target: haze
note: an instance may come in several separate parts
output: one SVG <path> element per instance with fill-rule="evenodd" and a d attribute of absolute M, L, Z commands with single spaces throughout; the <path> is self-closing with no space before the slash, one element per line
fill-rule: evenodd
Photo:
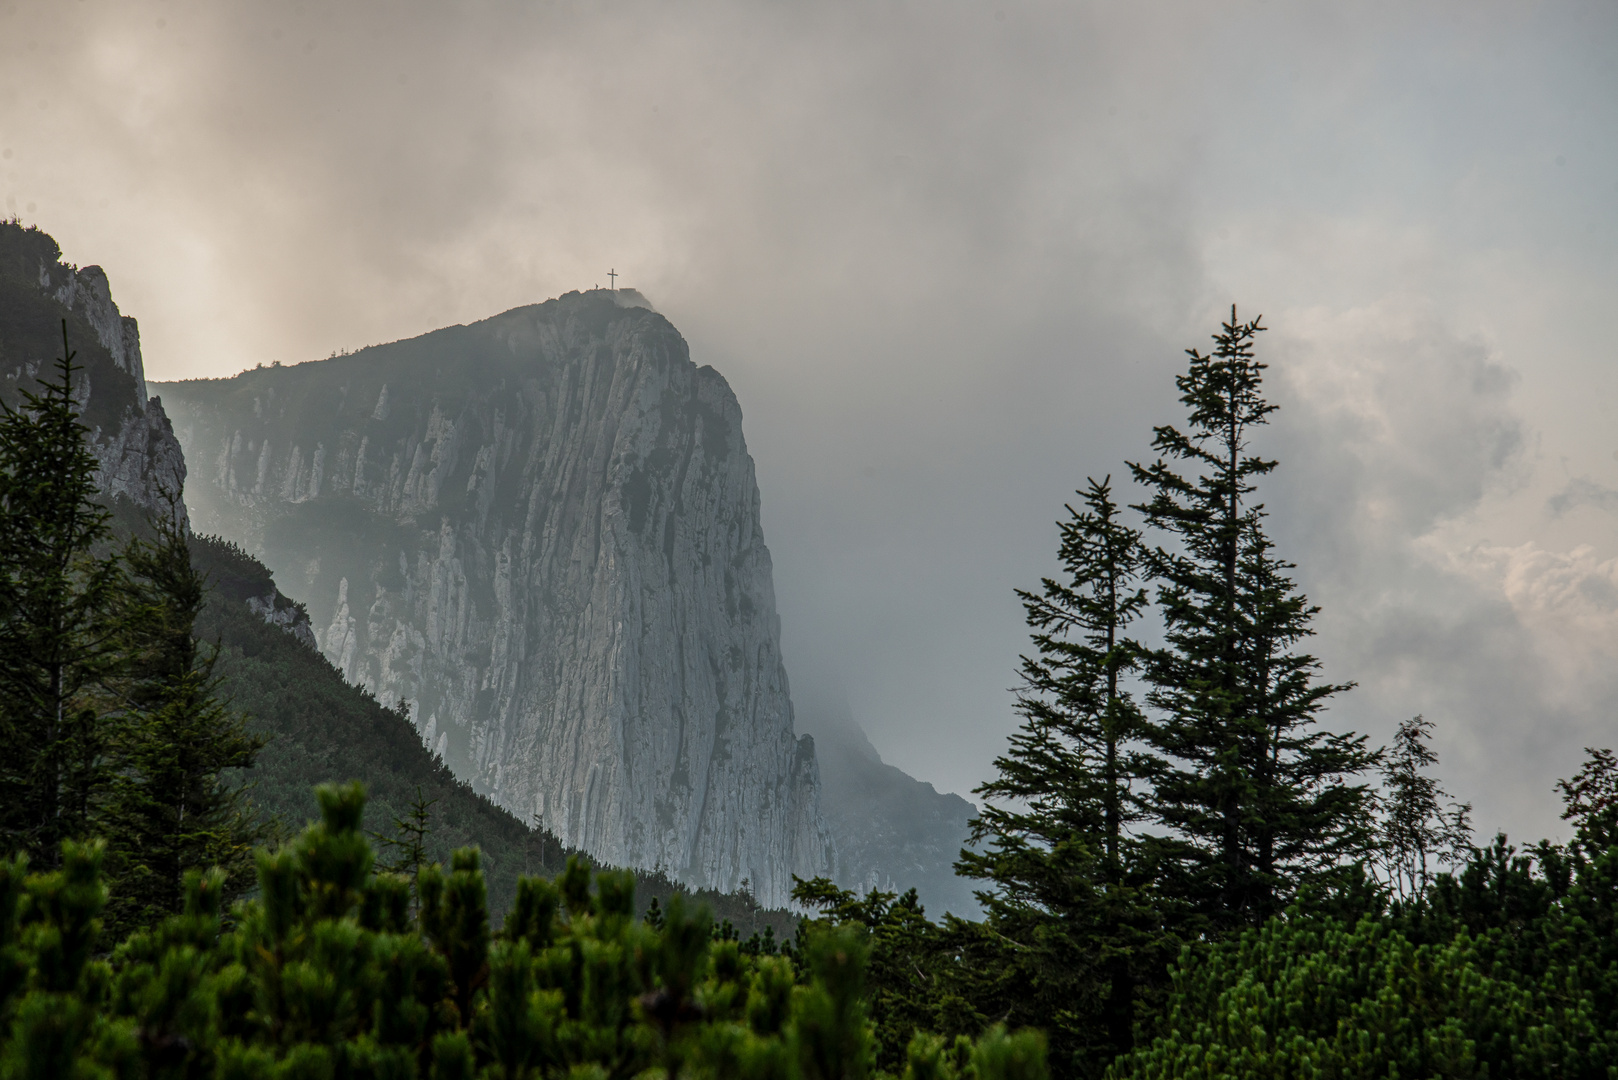
<path fill-rule="evenodd" d="M 1418 711 L 1437 723 L 1446 787 L 1476 805 L 1478 827 L 1528 839 L 1560 832 L 1553 781 L 1575 770 L 1584 746 L 1617 744 L 1618 668 L 1618 360 L 1610 332 L 1618 225 L 1618 8 L 1589 4 L 561 3 L 265 3 L 30 0 L 0 6 L 0 193 L 5 211 L 54 234 L 71 261 L 104 265 L 123 311 L 139 317 L 150 379 L 218 376 L 412 335 L 616 279 L 645 293 L 737 390 L 758 469 L 790 671 L 803 700 L 845 697 L 888 761 L 962 793 L 984 779 L 1015 722 L 1009 690 L 1026 637 L 1014 591 L 1055 570 L 1055 520 L 1074 487 L 1148 456 L 1152 425 L 1182 420 L 1172 379 L 1234 301 L 1274 328 L 1260 342 L 1281 411 L 1263 444 L 1284 465 L 1265 493 L 1275 533 L 1321 613 L 1317 646 L 1329 678 L 1361 683 L 1327 718 L 1381 739 Z"/>

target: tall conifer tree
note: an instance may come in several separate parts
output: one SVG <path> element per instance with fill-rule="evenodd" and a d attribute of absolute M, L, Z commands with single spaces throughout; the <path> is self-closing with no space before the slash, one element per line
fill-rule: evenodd
<path fill-rule="evenodd" d="M 101 823 L 110 841 L 115 885 L 109 914 L 119 927 L 143 925 L 181 911 L 186 873 L 218 867 L 226 871 L 226 895 L 251 887 L 253 847 L 265 838 L 246 800 L 246 790 L 228 771 L 250 768 L 263 743 L 221 699 L 215 668 L 218 652 L 195 639 L 195 622 L 206 600 L 206 582 L 191 563 L 187 529 L 180 516 L 178 500 L 171 495 L 168 516 L 154 522 L 154 537 L 134 540 L 127 546 L 128 587 L 124 595 L 125 709 L 115 750 L 118 763 Z"/>
<path fill-rule="evenodd" d="M 1132 1045 L 1136 991 L 1142 973 L 1158 971 L 1163 961 L 1157 916 L 1145 899 L 1150 860 L 1129 829 L 1139 817 L 1140 782 L 1159 768 L 1140 742 L 1143 718 L 1126 685 L 1143 652 L 1128 631 L 1148 603 L 1139 579 L 1144 555 L 1139 533 L 1120 522 L 1108 478 L 1082 491 L 1083 506 L 1060 524 L 1063 579 L 1046 578 L 1038 592 L 1020 591 L 1036 654 L 1024 658 L 1018 709 L 1024 720 L 1007 753 L 996 761 L 997 777 L 976 790 L 987 800 L 974 826 L 973 841 L 989 841 L 983 852 L 963 851 L 958 871 L 992 883 L 981 895 L 996 933 L 1016 945 L 1005 958 L 1021 1021 L 1052 1026 L 1057 1060 L 1086 1061 L 1098 1067 Z"/>
<path fill-rule="evenodd" d="M 86 836 L 95 803 L 109 776 L 105 754 L 112 700 L 106 689 L 123 665 L 117 600 L 125 582 L 118 559 L 97 556 L 92 548 L 107 537 L 109 514 L 97 503 L 96 460 L 87 447 L 74 393 L 75 353 L 69 349 L 63 320 L 63 355 L 55 362 L 56 377 L 36 391 L 22 390 L 20 409 L 0 404 L 0 741 L 0 850 L 27 852 L 38 866 L 53 867 L 59 862 L 61 840 Z"/>
<path fill-rule="evenodd" d="M 1150 738 L 1171 763 L 1156 782 L 1148 812 L 1173 832 L 1181 894 L 1214 930 L 1257 924 L 1282 909 L 1308 877 L 1317 881 L 1366 854 L 1371 838 L 1368 789 L 1350 780 L 1376 763 L 1363 737 L 1323 732 L 1315 722 L 1330 697 L 1348 687 L 1318 681 L 1318 660 L 1296 649 L 1310 634 L 1315 608 L 1298 592 L 1264 531 L 1265 507 L 1252 499 L 1258 481 L 1277 465 L 1255 453 L 1249 439 L 1276 408 L 1262 395 L 1263 370 L 1252 349 L 1261 321 L 1241 322 L 1234 307 L 1208 354 L 1190 349 L 1188 371 L 1176 380 L 1189 414 L 1187 428 L 1157 427 L 1153 445 L 1159 456 L 1151 466 L 1131 465 L 1135 478 L 1152 493 L 1139 508 L 1170 543 L 1152 550 L 1147 560 L 1164 623 L 1164 645 L 1146 657 L 1147 701 L 1159 713 Z"/>

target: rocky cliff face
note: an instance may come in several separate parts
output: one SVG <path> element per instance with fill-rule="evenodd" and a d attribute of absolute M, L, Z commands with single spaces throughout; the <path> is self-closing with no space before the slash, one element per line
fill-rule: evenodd
<path fill-rule="evenodd" d="M 765 904 L 784 903 L 794 875 L 826 873 L 831 861 L 812 740 L 795 737 L 754 474 L 735 397 L 717 371 L 695 365 L 675 328 L 632 296 L 596 290 L 333 359 L 163 387 L 193 469 L 188 499 L 197 528 L 229 537 L 264 558 L 285 590 L 306 600 L 322 650 L 346 675 L 388 701 L 407 700 L 423 739 L 466 779 L 524 819 L 538 817 L 565 840 L 613 863 L 663 869 L 690 883 L 732 889 L 746 881 Z"/>
<path fill-rule="evenodd" d="M 148 397 L 136 319 L 121 315 L 112 299 L 108 279 L 98 265 L 80 269 L 62 262 L 56 241 L 44 233 L 9 221 L 0 224 L 0 398 L 15 404 L 19 392 L 51 377 L 53 360 L 61 354 L 61 322 L 67 319 L 69 341 L 83 370 L 75 377 L 82 420 L 91 430 L 89 444 L 99 463 L 98 484 L 115 511 L 168 513 L 165 492 L 180 497 L 187 473 L 184 458 L 159 398 Z"/>

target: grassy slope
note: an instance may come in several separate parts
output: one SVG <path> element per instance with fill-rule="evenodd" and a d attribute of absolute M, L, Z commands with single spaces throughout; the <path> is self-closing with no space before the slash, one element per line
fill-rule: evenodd
<path fill-rule="evenodd" d="M 246 597 L 266 595 L 274 588 L 270 572 L 254 559 L 216 538 L 195 539 L 192 558 L 213 584 L 213 596 L 197 629 L 201 638 L 221 644 L 220 671 L 233 706 L 248 715 L 252 728 L 272 738 L 249 775 L 255 803 L 290 832 L 317 816 L 311 788 L 324 781 L 360 779 L 368 789 L 367 828 L 392 835 L 391 821 L 407 812 L 418 790 L 437 803 L 433 808 L 433 856 L 444 861 L 455 846 L 480 846 L 495 913 L 509 908 L 518 874 L 558 873 L 567 855 L 553 836 L 536 832 L 459 781 L 441 761 L 427 752 L 410 721 L 346 681 L 326 659 L 279 628 L 265 623 L 245 606 Z M 748 896 L 703 892 L 694 894 L 722 919 L 729 919 L 744 936 L 771 924 L 779 939 L 790 937 L 797 920 L 790 912 L 761 910 Z M 675 887 L 662 876 L 639 873 L 636 902 L 644 908 L 654 895 L 665 902 Z"/>

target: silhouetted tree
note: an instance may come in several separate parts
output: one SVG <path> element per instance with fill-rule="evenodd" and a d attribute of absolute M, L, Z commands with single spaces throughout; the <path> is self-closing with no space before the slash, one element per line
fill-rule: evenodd
<path fill-rule="evenodd" d="M 62 839 L 86 837 L 93 808 L 110 775 L 106 755 L 109 718 L 116 706 L 107 688 L 124 666 L 124 632 L 117 600 L 126 583 L 119 559 L 97 556 L 94 546 L 108 538 L 109 514 L 97 501 L 96 460 L 88 448 L 74 395 L 75 353 L 68 347 L 66 321 L 62 321 L 63 354 L 55 362 L 55 377 L 36 390 L 22 389 L 20 408 L 0 404 L 0 744 L 0 850 L 27 853 L 38 867 L 59 866 Z"/>
<path fill-rule="evenodd" d="M 1470 804 L 1456 804 L 1427 772 L 1439 759 L 1427 745 L 1434 725 L 1418 715 L 1400 724 L 1392 744 L 1384 751 L 1382 763 L 1383 790 L 1377 859 L 1387 882 L 1402 901 L 1421 903 L 1434 877 L 1434 867 L 1463 865 L 1471 854 Z"/>
<path fill-rule="evenodd" d="M 252 885 L 252 848 L 265 837 L 246 798 L 246 788 L 230 772 L 250 768 L 264 740 L 247 732 L 244 720 L 221 701 L 221 681 L 215 673 L 217 650 L 198 643 L 194 626 L 207 597 L 207 584 L 193 566 L 177 497 L 169 496 L 169 515 L 153 522 L 154 538 L 132 540 L 125 549 L 126 587 L 122 600 L 123 647 L 125 652 L 124 709 L 112 749 L 116 765 L 98 827 L 109 839 L 114 888 L 108 918 L 121 931 L 180 912 L 186 874 L 215 867 L 223 869 L 226 899 Z"/>
<path fill-rule="evenodd" d="M 417 884 L 421 869 L 429 864 L 428 843 L 432 831 L 431 810 L 438 800 L 427 798 L 418 784 L 415 796 L 406 815 L 393 817 L 394 836 L 390 837 L 375 833 L 371 834 L 381 847 L 377 864 L 380 870 L 403 875 L 411 884 L 413 903 L 419 903 Z"/>
<path fill-rule="evenodd" d="M 1276 408 L 1262 394 L 1262 371 L 1252 349 L 1261 321 L 1241 322 L 1234 308 L 1209 354 L 1190 349 L 1188 370 L 1176 380 L 1189 413 L 1187 428 L 1155 428 L 1156 462 L 1130 467 L 1152 497 L 1138 508 L 1169 543 L 1149 552 L 1148 568 L 1164 623 L 1164 645 L 1146 657 L 1147 701 L 1158 714 L 1150 729 L 1152 742 L 1171 763 L 1155 780 L 1148 812 L 1173 832 L 1180 891 L 1212 930 L 1255 925 L 1283 908 L 1306 879 L 1323 882 L 1368 853 L 1373 838 L 1368 789 L 1349 780 L 1376 763 L 1362 736 L 1324 732 L 1315 723 L 1329 698 L 1348 686 L 1319 682 L 1317 659 L 1294 649 L 1309 636 L 1315 612 L 1286 575 L 1293 565 L 1277 558 L 1264 531 L 1265 508 L 1251 499 L 1257 481 L 1277 464 L 1254 453 L 1250 436 Z"/>
<path fill-rule="evenodd" d="M 1007 1005 L 1019 1021 L 1050 1026 L 1056 1062 L 1084 1060 L 1098 1068 L 1133 1045 L 1136 985 L 1143 975 L 1160 970 L 1167 958 L 1159 914 L 1145 896 L 1152 878 L 1152 848 L 1130 832 L 1141 817 L 1141 788 L 1162 766 L 1142 745 L 1144 719 L 1126 684 L 1144 652 L 1128 633 L 1149 602 L 1140 582 L 1144 558 L 1140 533 L 1120 522 L 1109 479 L 1089 481 L 1080 511 L 1068 506 L 1068 518 L 1060 523 L 1062 578 L 1044 578 L 1039 591 L 1020 591 L 1036 652 L 1023 659 L 1023 687 L 1016 705 L 1024 721 L 995 765 L 997 775 L 975 791 L 985 799 L 971 837 L 982 849 L 962 851 L 957 871 L 991 883 L 979 894 L 995 935 L 1007 944 L 1001 964 L 1008 984 Z"/>

